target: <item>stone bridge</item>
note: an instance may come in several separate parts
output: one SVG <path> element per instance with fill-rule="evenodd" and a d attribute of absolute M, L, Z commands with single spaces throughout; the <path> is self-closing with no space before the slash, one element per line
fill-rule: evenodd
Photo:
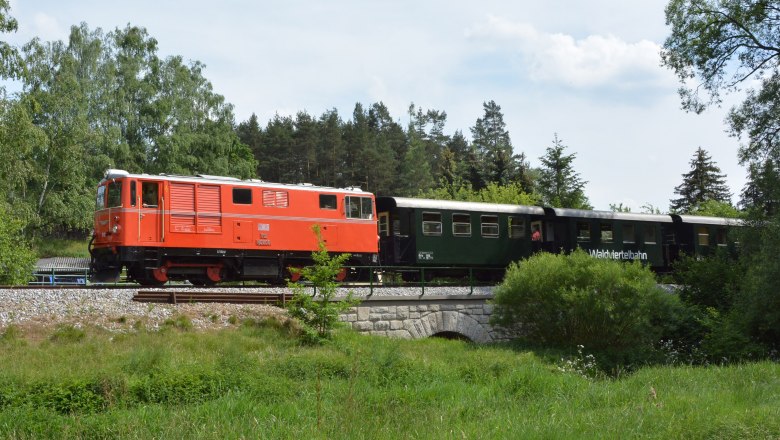
<path fill-rule="evenodd" d="M 494 305 L 487 303 L 494 296 L 489 295 L 387 296 L 373 296 L 365 298 L 361 304 L 342 314 L 341 320 L 348 323 L 357 331 L 377 335 L 409 339 L 415 339 L 436 336 L 464 338 L 477 343 L 486 343 L 505 339 L 504 333 L 488 324 Z"/>

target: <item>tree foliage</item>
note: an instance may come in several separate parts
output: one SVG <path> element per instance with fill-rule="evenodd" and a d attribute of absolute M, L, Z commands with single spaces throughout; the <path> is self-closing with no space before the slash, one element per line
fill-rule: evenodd
<path fill-rule="evenodd" d="M 123 168 L 132 172 L 192 174 L 200 173 L 254 177 L 255 160 L 248 148 L 240 142 L 234 130 L 232 109 L 203 76 L 204 66 L 198 62 L 185 63 L 180 55 L 161 59 L 157 54 L 157 41 L 142 28 L 130 26 L 104 34 L 101 29 L 92 30 L 82 24 L 72 27 L 68 40 L 45 42 L 35 38 L 21 48 L 19 59 L 23 66 L 19 78 L 22 90 L 9 99 L 4 99 L 0 113 L 0 135 L 3 163 L 0 167 L 6 199 L 23 218 L 29 230 L 46 233 L 72 231 L 87 232 L 91 226 L 95 186 L 107 168 Z"/>
<path fill-rule="evenodd" d="M 780 247 L 777 205 L 780 183 L 777 167 L 780 158 L 778 117 L 780 105 L 780 4 L 777 0 L 671 0 L 666 9 L 667 24 L 671 26 L 671 33 L 665 42 L 662 57 L 664 64 L 675 71 L 682 82 L 681 93 L 683 107 L 699 113 L 709 105 L 722 103 L 721 96 L 745 88 L 746 96 L 742 103 L 730 110 L 728 121 L 731 135 L 743 141 L 739 153 L 740 162 L 748 166 L 748 183 L 742 193 L 741 205 L 759 219 L 741 238 L 744 273 L 740 278 L 740 293 L 728 315 L 719 321 L 711 335 L 712 346 L 729 347 L 724 353 L 746 351 L 754 353 L 756 344 L 767 350 L 777 350 L 780 333 L 778 314 L 777 276 L 779 272 L 776 255 Z"/>
<path fill-rule="evenodd" d="M 0 284 L 13 285 L 25 284 L 30 280 L 36 258 L 23 234 L 24 225 L 22 221 L 12 215 L 8 207 L 4 202 L 0 201 Z"/>
<path fill-rule="evenodd" d="M 555 134 L 552 146 L 546 149 L 546 154 L 540 158 L 542 165 L 539 172 L 538 185 L 538 190 L 543 203 L 547 206 L 583 209 L 592 209 L 584 192 L 584 187 L 587 182 L 581 179 L 579 174 L 574 169 L 572 164 L 577 155 L 573 153 L 568 155 L 564 154 L 566 147 Z"/>
<path fill-rule="evenodd" d="M 672 31 L 665 41 L 662 53 L 662 62 L 676 73 L 683 85 L 680 90 L 684 108 L 699 112 L 711 104 L 721 102 L 721 94 L 725 91 L 731 91 L 747 80 L 753 77 L 775 76 L 780 57 L 780 4 L 775 0 L 671 0 L 666 7 L 666 22 Z"/>
<path fill-rule="evenodd" d="M 670 208 L 672 212 L 683 213 L 691 213 L 705 202 L 712 201 L 723 203 L 730 206 L 730 199 L 731 195 L 725 181 L 725 177 L 706 151 L 699 146 L 690 162 L 691 171 L 682 175 L 683 181 L 679 186 L 675 187 L 675 191 L 680 197 L 671 201 Z"/>

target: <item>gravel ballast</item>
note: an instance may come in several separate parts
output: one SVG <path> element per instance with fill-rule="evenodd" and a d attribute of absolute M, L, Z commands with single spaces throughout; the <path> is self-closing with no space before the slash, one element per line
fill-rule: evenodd
<path fill-rule="evenodd" d="M 275 306 L 251 304 L 195 303 L 169 304 L 134 302 L 132 298 L 137 290 L 156 290 L 143 288 L 136 289 L 50 289 L 42 287 L 34 289 L 0 289 L 0 331 L 10 325 L 25 326 L 55 326 L 59 324 L 92 325 L 115 331 L 122 331 L 142 325 L 143 328 L 154 329 L 164 325 L 165 321 L 181 315 L 188 316 L 195 329 L 214 329 L 227 327 L 248 318 L 261 319 L 267 317 L 285 318 L 286 314 L 284 310 Z M 467 287 L 426 287 L 424 296 L 457 295 L 487 295 L 493 290 L 488 287 L 475 287 L 473 291 Z M 374 289 L 373 296 L 401 296 L 420 297 L 422 291 L 420 287 L 398 287 L 392 288 Z M 288 288 L 274 288 L 242 289 L 220 288 L 209 292 L 242 293 L 260 292 L 267 293 L 292 293 Z M 350 290 L 355 296 L 367 297 L 373 293 L 365 286 L 339 289 L 339 295 L 346 295 Z M 203 289 L 183 287 L 176 291 L 202 291 Z"/>

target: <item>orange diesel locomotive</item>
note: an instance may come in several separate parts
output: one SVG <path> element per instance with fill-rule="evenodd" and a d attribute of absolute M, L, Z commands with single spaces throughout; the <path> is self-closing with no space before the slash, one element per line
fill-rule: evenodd
<path fill-rule="evenodd" d="M 93 236 L 90 247 L 93 280 L 105 282 L 118 279 L 122 268 L 126 268 L 128 278 L 146 285 L 162 284 L 169 280 L 187 280 L 197 285 L 236 280 L 263 280 L 279 283 L 287 277 L 295 278 L 288 268 L 311 264 L 311 252 L 317 250 L 317 242 L 311 226 L 318 224 L 328 250 L 335 253 L 351 253 L 347 265 L 364 266 L 377 263 L 378 243 L 374 195 L 359 189 L 336 189 L 305 184 L 292 185 L 205 175 L 189 176 L 131 174 L 122 170 L 109 170 L 98 186 Z"/>

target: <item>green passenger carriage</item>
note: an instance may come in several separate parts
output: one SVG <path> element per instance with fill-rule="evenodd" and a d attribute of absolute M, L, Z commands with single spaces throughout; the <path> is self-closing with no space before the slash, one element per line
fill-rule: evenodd
<path fill-rule="evenodd" d="M 512 205 L 420 199 L 395 197 L 378 197 L 376 201 L 380 242 L 380 260 L 383 265 L 390 266 L 440 267 L 463 268 L 468 267 L 482 269 L 481 276 L 490 276 L 491 270 L 496 269 L 492 273 L 499 277 L 503 277 L 503 271 L 509 263 L 530 256 L 534 249 L 531 240 L 531 224 L 541 220 L 545 211 L 539 207 Z"/>

